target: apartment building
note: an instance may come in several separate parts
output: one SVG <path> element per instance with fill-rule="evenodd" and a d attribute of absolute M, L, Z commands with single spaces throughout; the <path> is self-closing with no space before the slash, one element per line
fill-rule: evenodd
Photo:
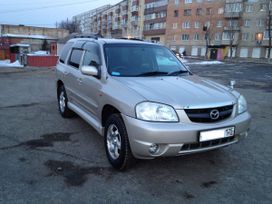
<path fill-rule="evenodd" d="M 73 20 L 79 23 L 79 26 L 82 33 L 87 34 L 87 33 L 91 33 L 92 25 L 92 17 L 110 8 L 110 5 L 106 5 L 95 9 L 82 13 L 73 17 Z"/>
<path fill-rule="evenodd" d="M 78 15 L 76 19 L 80 19 L 82 30 L 87 33 L 99 33 L 106 37 L 111 38 L 129 37 L 143 39 L 147 41 L 158 42 L 187 55 L 198 56 L 205 56 L 214 59 L 222 59 L 226 57 L 243 57 L 262 58 L 267 57 L 269 44 L 268 25 L 269 13 L 271 16 L 272 5 L 271 0 L 124 0 L 113 6 L 107 5 L 91 11 Z"/>
<path fill-rule="evenodd" d="M 268 29 L 269 23 L 269 9 L 272 10 L 272 1 L 266 0 L 248 0 L 243 2 L 243 12 L 242 17 L 241 34 L 238 48 L 236 56 L 238 57 L 245 58 L 249 57 L 254 58 L 267 58 L 269 43 Z M 272 49 L 271 51 L 270 58 L 272 58 Z M 271 16 L 271 11 L 270 14 Z"/>
<path fill-rule="evenodd" d="M 144 29 L 143 33 L 144 37 L 145 40 L 165 44 L 166 24 L 167 14 L 167 10 L 168 0 L 145 0 L 144 15 L 145 16 L 144 23 Z"/>
<path fill-rule="evenodd" d="M 181 53 L 186 53 L 186 55 L 199 56 L 204 56 L 209 47 L 213 54 L 212 58 L 217 58 L 221 59 L 226 55 L 225 46 L 222 42 L 222 38 L 225 24 L 224 11 L 225 0 L 169 0 L 168 9 L 167 11 L 166 44 L 168 46 L 172 49 L 179 51 Z"/>
<path fill-rule="evenodd" d="M 143 39 L 144 20 L 144 14 L 145 0 L 128 0 L 129 4 L 129 16 L 128 31 L 128 35 L 126 36 L 139 39 Z"/>

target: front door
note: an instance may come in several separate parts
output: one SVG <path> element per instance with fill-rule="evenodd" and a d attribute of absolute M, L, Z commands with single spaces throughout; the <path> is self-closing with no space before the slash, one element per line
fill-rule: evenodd
<path fill-rule="evenodd" d="M 210 58 L 214 60 L 218 59 L 217 58 L 217 49 L 211 49 L 211 53 Z"/>
<path fill-rule="evenodd" d="M 83 108 L 88 111 L 91 115 L 97 119 L 99 118 L 98 112 L 99 103 L 101 95 L 102 84 L 100 79 L 99 78 L 99 77 L 94 76 L 84 75 L 80 72 L 79 82 L 80 82 L 78 87 L 80 95 L 80 102 Z M 82 66 L 93 66 L 97 67 L 98 71 L 100 68 L 101 62 L 99 47 L 96 43 L 88 42 L 84 45 L 84 54 L 81 67 Z"/>

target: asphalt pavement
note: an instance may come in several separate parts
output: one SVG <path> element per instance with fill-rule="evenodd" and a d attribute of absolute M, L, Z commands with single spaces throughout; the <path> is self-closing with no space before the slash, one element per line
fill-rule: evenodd
<path fill-rule="evenodd" d="M 229 63 L 218 65 L 204 65 L 190 64 L 192 72 L 225 84 L 232 79 L 237 81 L 236 89 L 246 96 L 248 102 L 249 110 L 252 115 L 251 129 L 248 137 L 237 144 L 219 150 L 186 156 L 137 161 L 133 167 L 125 172 L 118 172 L 112 169 L 108 162 L 104 151 L 103 138 L 97 134 L 95 130 L 79 117 L 64 119 L 58 114 L 54 78 L 55 74 L 53 69 L 41 68 L 9 69 L 1 68 L 0 73 L 0 203 L 128 203 L 272 203 L 272 105 L 272 65 L 246 63 L 234 64 Z"/>

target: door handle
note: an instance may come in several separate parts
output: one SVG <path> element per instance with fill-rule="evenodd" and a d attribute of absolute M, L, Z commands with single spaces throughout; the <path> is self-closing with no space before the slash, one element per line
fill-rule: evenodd
<path fill-rule="evenodd" d="M 68 75 L 70 73 L 68 71 L 64 71 L 64 75 Z"/>
<path fill-rule="evenodd" d="M 81 84 L 82 82 L 82 78 L 77 78 L 78 83 Z"/>

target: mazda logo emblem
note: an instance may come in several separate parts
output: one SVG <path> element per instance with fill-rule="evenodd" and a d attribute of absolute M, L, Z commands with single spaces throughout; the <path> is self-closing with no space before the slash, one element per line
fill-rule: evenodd
<path fill-rule="evenodd" d="M 216 109 L 212 110 L 211 110 L 210 114 L 210 118 L 213 120 L 217 120 L 219 118 L 220 114 L 218 110 Z"/>

